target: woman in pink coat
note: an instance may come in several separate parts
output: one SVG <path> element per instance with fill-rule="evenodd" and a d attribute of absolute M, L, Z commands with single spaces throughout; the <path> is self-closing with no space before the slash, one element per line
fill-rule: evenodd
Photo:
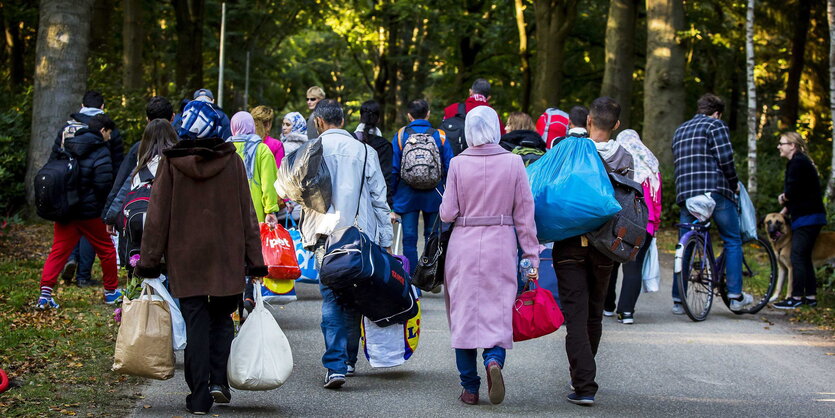
<path fill-rule="evenodd" d="M 512 348 L 512 313 L 517 291 L 518 242 L 523 251 L 523 258 L 530 260 L 534 268 L 528 274 L 534 277 L 540 260 L 534 220 L 534 204 L 524 165 L 520 156 L 512 154 L 498 145 L 501 136 L 498 116 L 494 110 L 486 106 L 479 106 L 468 112 L 465 121 L 465 134 L 469 148 L 451 161 L 445 191 L 439 212 L 442 222 L 455 222 L 449 245 L 445 268 L 446 301 L 452 346 L 456 351 L 456 361 L 463 388 L 460 400 L 468 404 L 477 404 L 480 381 L 476 366 L 477 349 L 481 348 L 487 373 L 489 399 L 496 405 L 503 400 L 505 391 L 501 372 L 504 362 L 506 349 Z"/>

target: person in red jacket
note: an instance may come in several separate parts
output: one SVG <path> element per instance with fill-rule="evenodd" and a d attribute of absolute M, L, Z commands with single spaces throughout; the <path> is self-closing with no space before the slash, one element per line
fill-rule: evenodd
<path fill-rule="evenodd" d="M 489 103 L 491 97 L 490 95 L 491 85 L 486 79 L 480 78 L 474 81 L 469 91 L 469 96 L 464 103 L 465 116 L 469 111 L 478 106 L 487 106 L 492 108 Z M 444 120 L 454 117 L 459 113 L 459 101 L 446 107 L 444 111 Z M 500 117 L 499 118 L 500 134 L 505 134 L 505 129 Z"/>

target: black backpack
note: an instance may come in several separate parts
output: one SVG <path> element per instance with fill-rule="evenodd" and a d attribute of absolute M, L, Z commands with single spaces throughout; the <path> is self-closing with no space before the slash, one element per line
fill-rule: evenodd
<path fill-rule="evenodd" d="M 38 172 L 34 180 L 35 196 L 35 203 L 37 214 L 44 219 L 57 222 L 67 222 L 71 219 L 74 207 L 79 203 L 79 173 L 78 160 L 61 147 L 58 158 L 47 162 Z"/>
<path fill-rule="evenodd" d="M 450 144 L 455 157 L 468 148 L 465 136 L 465 125 L 466 109 L 464 103 L 459 103 L 457 113 L 452 117 L 447 119 L 442 122 L 442 129 L 446 132 L 446 137 Z"/>
<path fill-rule="evenodd" d="M 127 265 L 131 257 L 140 253 L 140 251 L 145 219 L 149 205 L 153 180 L 154 176 L 147 167 L 143 167 L 138 174 L 141 182 L 138 186 L 131 189 L 126 196 L 124 203 L 116 218 L 116 225 L 119 229 L 121 234 L 119 241 L 120 245 L 119 252 L 120 259 L 123 265 Z"/>
<path fill-rule="evenodd" d="M 646 238 L 646 228 L 648 220 L 648 209 L 644 199 L 642 186 L 636 182 L 620 174 L 612 172 L 604 160 L 604 165 L 608 171 L 608 175 L 614 189 L 614 195 L 622 209 L 597 230 L 587 233 L 586 237 L 595 248 L 615 262 L 623 263 L 634 260 Z"/>

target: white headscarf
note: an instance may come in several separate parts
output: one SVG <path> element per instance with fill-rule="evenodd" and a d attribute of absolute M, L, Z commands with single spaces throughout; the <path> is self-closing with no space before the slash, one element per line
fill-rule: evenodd
<path fill-rule="evenodd" d="M 491 108 L 487 106 L 477 106 L 468 112 L 465 119 L 465 133 L 466 141 L 469 147 L 475 147 L 486 144 L 498 144 L 501 136 L 498 114 Z"/>
<path fill-rule="evenodd" d="M 632 155 L 634 163 L 634 182 L 642 183 L 649 178 L 651 189 L 653 197 L 660 187 L 660 182 L 658 178 L 659 166 L 659 162 L 652 152 L 642 143 L 637 132 L 630 129 L 626 129 L 619 134 L 616 139 L 616 143 L 621 146 Z"/>

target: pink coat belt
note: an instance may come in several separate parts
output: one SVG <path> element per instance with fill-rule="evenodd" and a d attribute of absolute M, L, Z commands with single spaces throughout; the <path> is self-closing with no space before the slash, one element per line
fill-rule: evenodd
<path fill-rule="evenodd" d="M 498 216 L 478 216 L 458 217 L 455 222 L 455 227 L 465 227 L 488 226 L 515 226 L 512 216 L 508 215 L 500 215 Z"/>

